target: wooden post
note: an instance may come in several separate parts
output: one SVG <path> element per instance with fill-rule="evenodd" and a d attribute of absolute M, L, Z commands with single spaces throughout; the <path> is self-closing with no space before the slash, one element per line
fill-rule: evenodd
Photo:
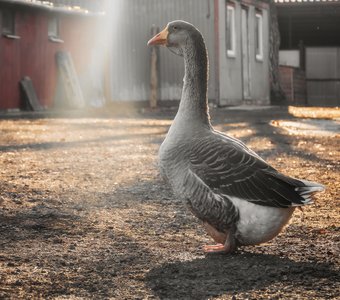
<path fill-rule="evenodd" d="M 215 69 L 215 97 L 216 105 L 221 105 L 220 92 L 220 51 L 219 24 L 219 2 L 218 0 L 214 0 L 214 43 L 215 57 L 214 61 Z"/>
<path fill-rule="evenodd" d="M 151 50 L 150 74 L 150 99 L 149 97 L 150 108 L 154 109 L 155 108 L 157 107 L 158 87 L 158 67 L 157 69 L 158 63 L 158 47 L 152 47 Z M 155 35 L 159 32 L 159 28 L 158 28 L 154 25 L 153 24 L 151 31 L 151 36 Z"/>

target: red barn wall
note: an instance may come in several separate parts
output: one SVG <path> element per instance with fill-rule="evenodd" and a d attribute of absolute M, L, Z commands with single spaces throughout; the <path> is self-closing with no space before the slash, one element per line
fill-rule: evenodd
<path fill-rule="evenodd" d="M 20 77 L 20 62 L 18 61 L 20 57 L 20 45 L 17 40 L 7 39 L 1 36 L 0 49 L 0 109 L 7 108 L 14 108 L 19 107 L 20 103 L 20 99 L 18 85 L 16 79 Z"/>
<path fill-rule="evenodd" d="M 4 36 L 0 36 L 0 110 L 18 108 L 23 107 L 20 98 L 19 81 L 25 76 L 30 76 L 41 104 L 48 107 L 52 107 L 55 92 L 57 75 L 57 69 L 55 55 L 59 50 L 69 51 L 72 56 L 76 70 L 81 72 L 89 61 L 91 56 L 92 42 L 91 37 L 95 36 L 95 26 L 97 19 L 92 17 L 85 16 L 65 15 L 59 15 L 60 20 L 59 27 L 60 38 L 65 43 L 60 43 L 49 41 L 48 36 L 48 22 L 49 14 L 41 10 L 21 9 L 16 11 L 16 34 L 21 39 L 11 39 Z"/>

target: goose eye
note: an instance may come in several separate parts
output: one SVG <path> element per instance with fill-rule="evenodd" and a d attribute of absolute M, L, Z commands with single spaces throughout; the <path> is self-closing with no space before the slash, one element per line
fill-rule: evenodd
<path fill-rule="evenodd" d="M 179 28 L 177 26 L 173 26 L 173 29 L 176 30 Z"/>

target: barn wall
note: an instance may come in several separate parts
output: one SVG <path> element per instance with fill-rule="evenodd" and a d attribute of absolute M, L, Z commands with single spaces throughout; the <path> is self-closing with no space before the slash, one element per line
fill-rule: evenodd
<path fill-rule="evenodd" d="M 57 69 L 55 57 L 56 52 L 60 50 L 70 51 L 78 74 L 81 78 L 85 77 L 84 74 L 90 74 L 89 70 L 93 64 L 91 64 L 91 60 L 95 47 L 93 38 L 96 28 L 97 20 L 90 17 L 86 17 L 70 15 L 60 15 L 60 37 L 65 43 L 58 43 L 49 41 L 47 29 L 48 23 L 49 13 L 39 10 L 17 8 L 15 17 L 16 29 L 15 33 L 21 39 L 12 39 L 0 35 L 0 109 L 10 109 L 23 107 L 20 98 L 19 82 L 24 76 L 28 76 L 32 79 L 38 98 L 42 105 L 49 107 L 53 106 L 55 94 L 57 77 Z M 83 80 L 85 86 L 87 80 Z"/>
<path fill-rule="evenodd" d="M 7 108 L 16 108 L 20 106 L 20 101 L 18 85 L 17 81 L 13 81 L 13 79 L 20 78 L 20 45 L 19 40 L 10 39 L 0 36 L 0 109 Z M 2 32 L 2 28 L 1 15 L 0 13 L 0 32 Z"/>
<path fill-rule="evenodd" d="M 20 108 L 22 105 L 20 98 L 19 81 L 25 76 L 29 76 L 32 80 L 38 97 L 42 105 L 50 106 L 52 104 L 54 85 L 55 71 L 54 54 L 61 45 L 49 42 L 47 35 L 47 15 L 39 13 L 35 11 L 17 10 L 15 18 L 15 33 L 21 39 L 13 39 L 2 36 L 0 38 L 0 61 L 2 67 L 0 71 L 0 109 Z"/>
<path fill-rule="evenodd" d="M 95 106 L 104 104 L 103 87 L 103 73 L 104 65 L 106 62 L 107 49 L 108 44 L 103 41 L 103 38 L 107 40 L 105 28 L 103 28 L 104 21 L 101 16 L 94 17 L 90 17 L 66 15 L 60 15 L 60 37 L 64 42 L 61 46 L 62 49 L 71 53 L 74 64 L 85 101 L 88 105 Z"/>
<path fill-rule="evenodd" d="M 112 36 L 113 40 L 112 59 L 112 101 L 135 101 L 148 100 L 149 96 L 150 50 L 146 44 L 151 37 L 151 27 L 154 24 L 162 30 L 168 22 L 174 20 L 182 19 L 194 24 L 204 35 L 209 53 L 210 65 L 210 72 L 209 97 L 214 99 L 214 12 L 213 1 L 201 0 L 174 0 L 170 1 L 164 0 L 116 0 L 112 6 L 108 13 L 114 22 L 111 25 L 113 29 Z M 182 58 L 175 55 L 162 47 L 160 50 L 160 100 L 176 100 L 180 99 L 184 67 Z"/>
<path fill-rule="evenodd" d="M 16 34 L 21 37 L 18 41 L 20 48 L 20 58 L 18 62 L 20 70 L 20 78 L 15 79 L 17 87 L 21 78 L 28 75 L 32 80 L 34 86 L 38 97 L 42 105 L 49 106 L 51 105 L 51 95 L 53 92 L 54 73 L 55 69 L 54 64 L 54 53 L 58 47 L 58 45 L 50 44 L 47 39 L 47 23 L 48 19 L 46 15 L 42 15 L 35 12 L 21 11 L 16 14 Z"/>

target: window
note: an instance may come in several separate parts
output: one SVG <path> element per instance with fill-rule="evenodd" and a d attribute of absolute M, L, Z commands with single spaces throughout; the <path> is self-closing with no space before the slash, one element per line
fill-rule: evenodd
<path fill-rule="evenodd" d="M 15 35 L 15 15 L 13 11 L 9 10 L 5 10 L 3 11 L 2 12 L 2 34 L 7 36 L 8 35 Z"/>
<path fill-rule="evenodd" d="M 263 28 L 262 15 L 257 13 L 255 16 L 255 48 L 256 60 L 262 61 L 263 59 Z"/>
<path fill-rule="evenodd" d="M 235 23 L 235 10 L 234 6 L 228 5 L 227 4 L 226 19 L 226 42 L 227 56 L 231 57 L 235 57 L 236 55 L 236 42 Z"/>
<path fill-rule="evenodd" d="M 59 21 L 57 17 L 53 16 L 51 16 L 48 21 L 48 36 L 51 37 L 57 38 L 59 35 Z"/>
<path fill-rule="evenodd" d="M 64 42 L 60 39 L 59 26 L 59 18 L 56 16 L 50 16 L 48 22 L 48 37 L 50 41 L 59 43 L 63 43 Z"/>

